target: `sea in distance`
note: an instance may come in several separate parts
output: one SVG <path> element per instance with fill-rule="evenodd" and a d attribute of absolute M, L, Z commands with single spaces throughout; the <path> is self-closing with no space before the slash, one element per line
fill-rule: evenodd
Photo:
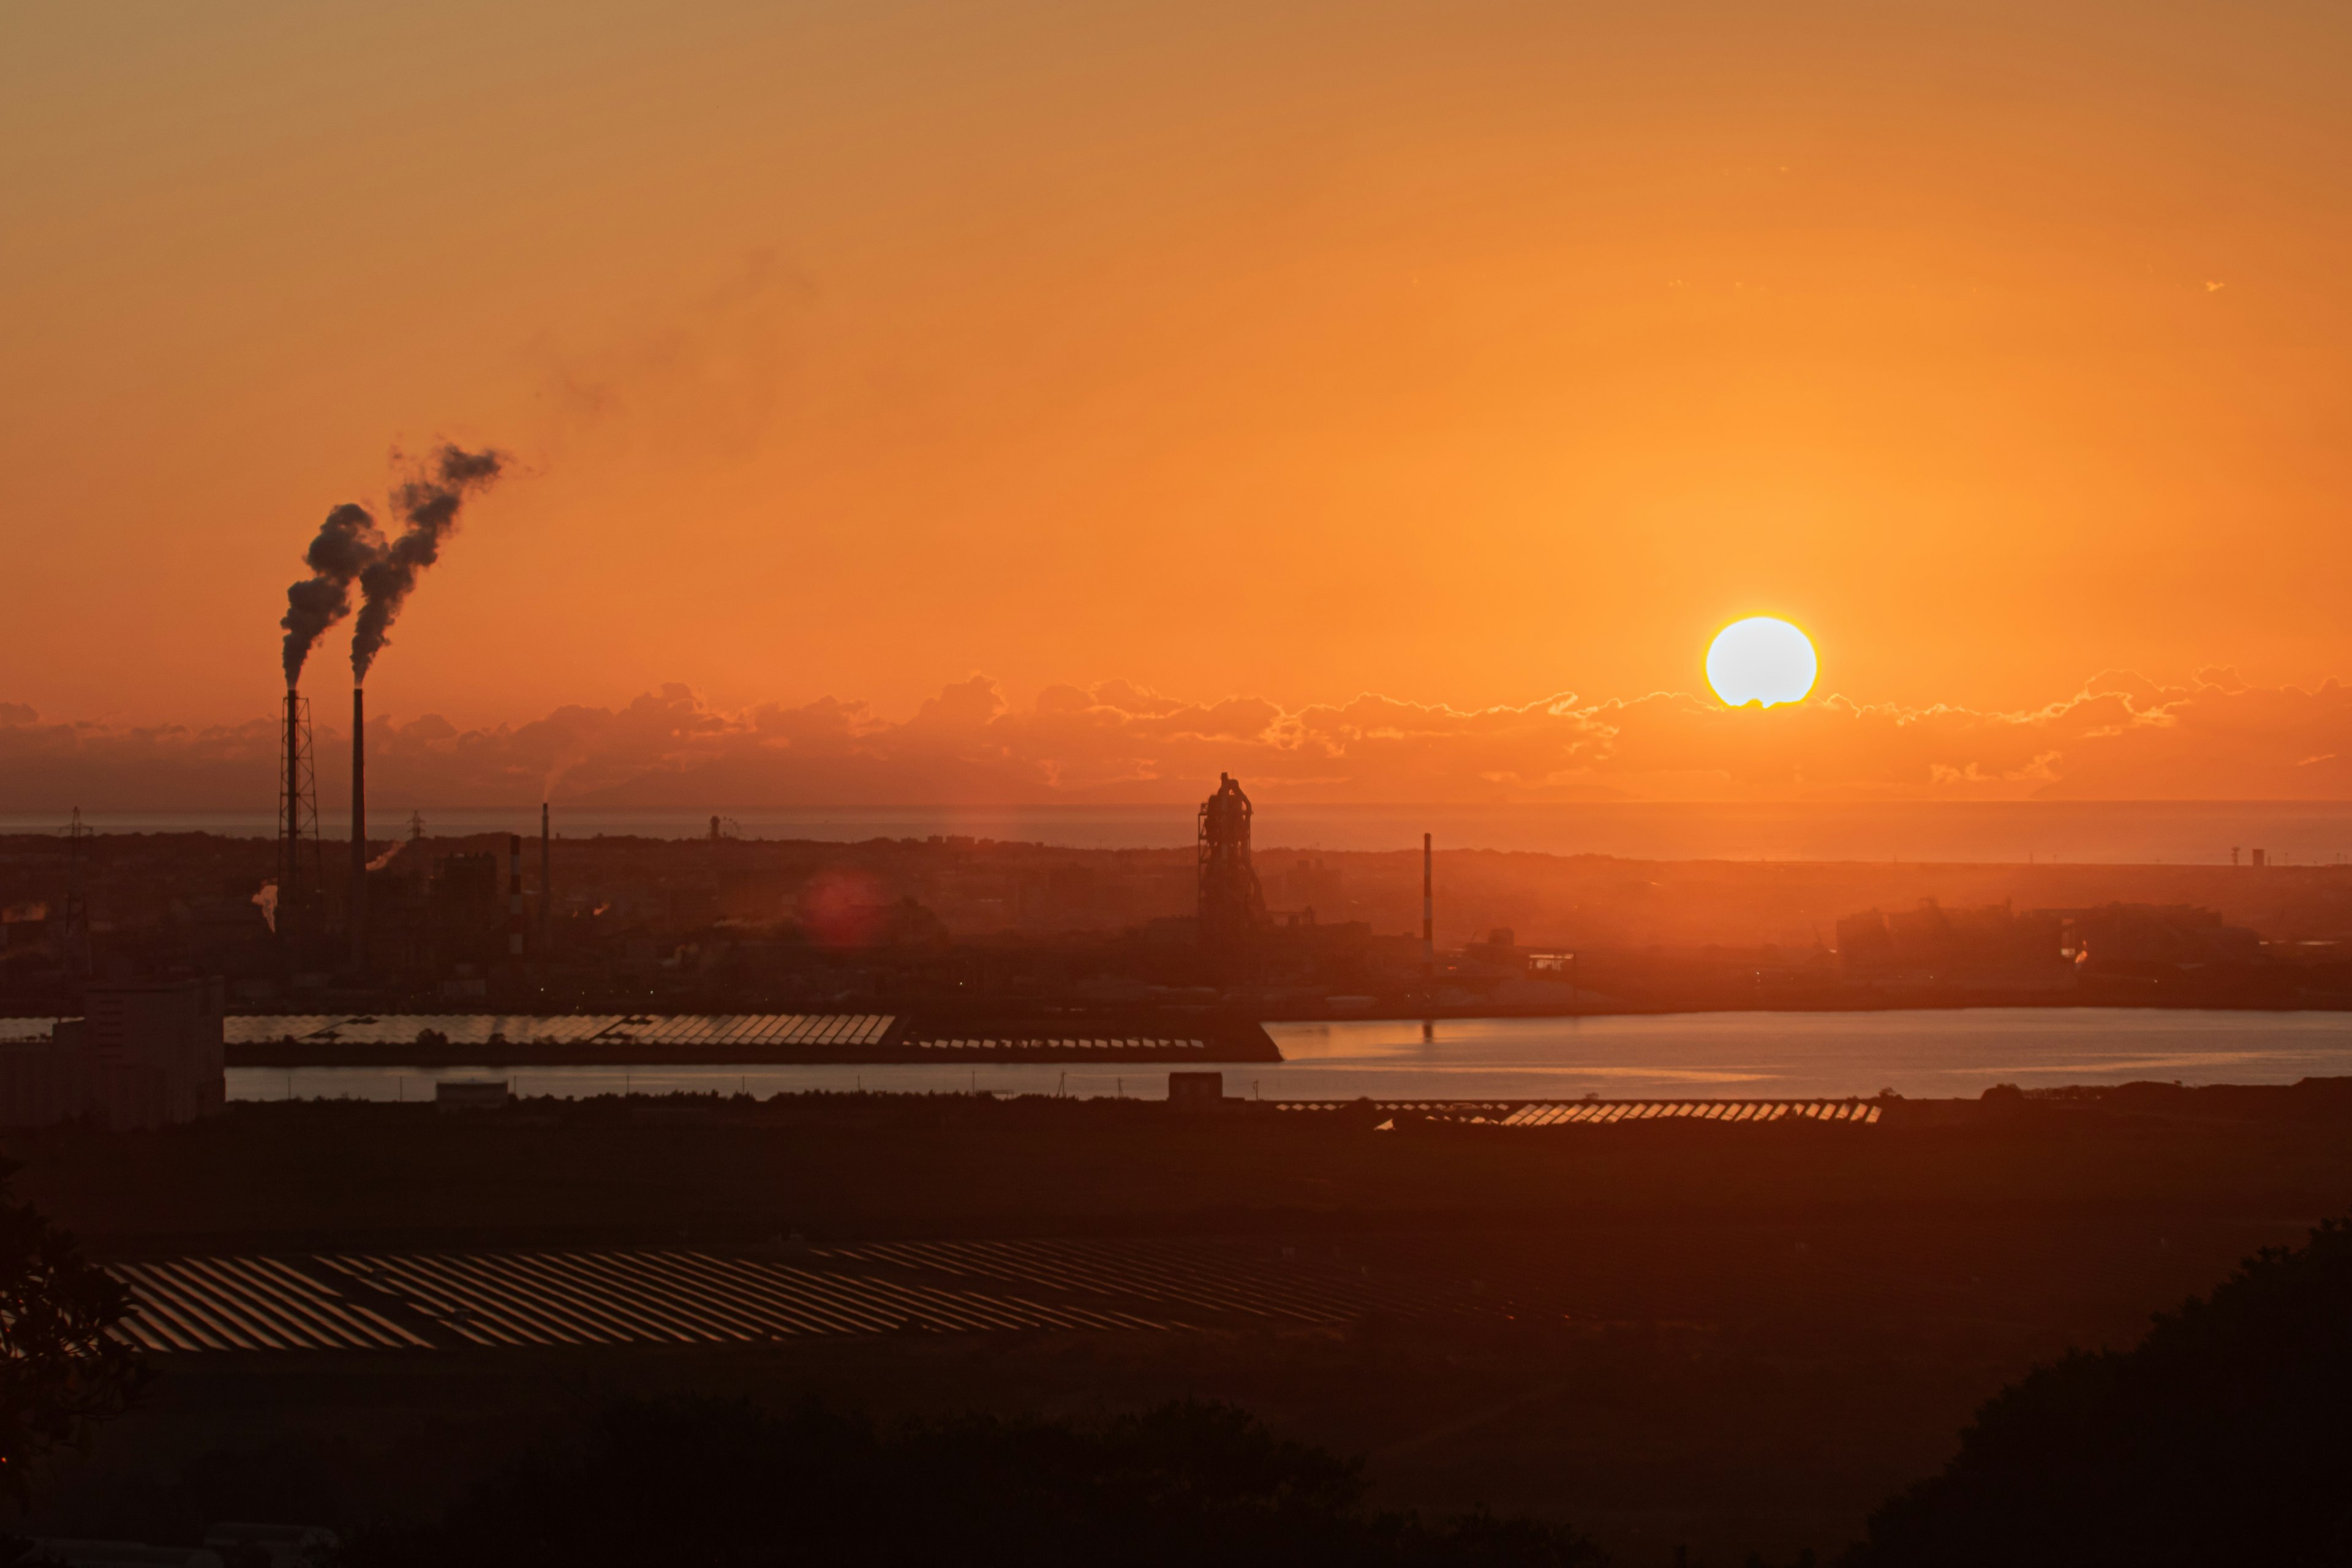
<path fill-rule="evenodd" d="M 1907 1098 L 1970 1098 L 1999 1083 L 2037 1088 L 2151 1080 L 2206 1083 L 2289 1083 L 2306 1077 L 2352 1076 L 2352 1013 L 2100 1008 L 1985 1008 L 1864 1013 L 1711 1013 L 1582 1017 L 1269 1024 L 1284 1062 L 1224 1067 L 1226 1094 L 1271 1100 L 1434 1099 L 1753 1099 L 1867 1097 L 1889 1089 Z M 364 1068 L 231 1068 L 230 1098 L 259 1101 L 291 1098 L 431 1099 L 437 1079 L 506 1079 L 519 1095 L 582 1098 L 604 1094 L 840 1092 L 1043 1094 L 1164 1099 L 1166 1066 L 1024 1064 L 711 1067 L 647 1063 L 632 1066 L 436 1070 Z"/>
<path fill-rule="evenodd" d="M 1297 804 L 1268 798 L 1256 805 L 1254 838 L 1260 849 L 1349 850 L 1417 849 L 1425 832 L 1442 847 L 1680 859 L 2229 864 L 2233 847 L 2264 847 L 2273 864 L 2337 864 L 2352 858 L 2352 802 L 2189 802 L 1564 803 L 1490 806 Z M 557 802 L 552 826 L 561 837 L 629 836 L 678 839 L 708 837 L 715 815 L 724 834 L 751 839 L 850 842 L 956 836 L 1080 848 L 1181 848 L 1195 841 L 1192 805 L 867 806 L 621 810 Z M 383 798 L 371 814 L 375 837 L 404 834 L 414 809 L 436 836 L 539 831 L 538 806 L 436 808 Z M 203 832 L 272 837 L 276 820 L 266 800 L 247 813 L 91 812 L 83 820 L 100 833 Z M 0 815 L 0 834 L 63 833 L 65 813 Z M 332 837 L 341 826 L 329 812 L 320 826 Z"/>

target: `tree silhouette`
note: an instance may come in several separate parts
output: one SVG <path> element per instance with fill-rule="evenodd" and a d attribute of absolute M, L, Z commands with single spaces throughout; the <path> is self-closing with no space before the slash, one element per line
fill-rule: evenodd
<path fill-rule="evenodd" d="M 2076 1352 L 2007 1388 L 1980 1409 L 1947 1470 L 1881 1507 L 1853 1560 L 1860 1568 L 2001 1563 L 2011 1568 L 2349 1563 L 2352 1560 L 2352 1225 L 2330 1220 L 2301 1249 L 2264 1248 L 2210 1296 L 2158 1319 L 2143 1343 L 2127 1352 Z"/>
<path fill-rule="evenodd" d="M 0 1158 L 0 1497 L 21 1506 L 46 1463 L 61 1449 L 84 1446 L 100 1423 L 125 1410 L 152 1374 L 134 1346 L 109 1334 L 129 1308 L 128 1292 L 110 1275 L 79 1257 L 73 1238 L 27 1205 L 8 1196 L 5 1184 L 19 1166 Z"/>

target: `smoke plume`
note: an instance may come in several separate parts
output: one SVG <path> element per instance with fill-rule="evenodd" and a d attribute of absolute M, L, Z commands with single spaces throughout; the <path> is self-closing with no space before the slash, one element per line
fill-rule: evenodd
<path fill-rule="evenodd" d="M 389 627 L 415 586 L 418 574 L 436 561 L 443 539 L 453 530 L 466 498 L 493 483 L 502 471 L 503 457 L 494 449 L 470 453 L 446 442 L 436 449 L 421 471 L 397 487 L 392 497 L 393 510 L 404 525 L 402 533 L 364 563 L 358 575 L 363 599 L 353 635 L 352 658 L 355 679 L 363 682 L 373 663 L 388 641 Z"/>
<path fill-rule="evenodd" d="M 280 624 L 284 628 L 283 660 L 288 687 L 295 686 L 312 647 L 324 632 L 351 611 L 351 585 L 383 552 L 383 543 L 370 512 L 361 505 L 346 503 L 330 512 L 304 556 L 314 575 L 290 584 L 288 592 L 289 608 Z"/>

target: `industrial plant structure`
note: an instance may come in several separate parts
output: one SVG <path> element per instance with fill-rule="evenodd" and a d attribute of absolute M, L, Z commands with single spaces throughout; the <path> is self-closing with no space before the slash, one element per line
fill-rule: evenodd
<path fill-rule="evenodd" d="M 89 988 L 80 1017 L 13 1021 L 26 1029 L 21 1037 L 0 1038 L 0 1128 L 30 1129 L 87 1121 L 113 1131 L 142 1130 L 184 1123 L 222 1110 L 225 1102 L 224 1003 L 222 981 L 208 978 L 113 984 Z"/>
<path fill-rule="evenodd" d="M 277 890 L 274 921 L 280 945 L 289 956 L 289 967 L 299 965 L 302 953 L 316 942 L 323 922 L 323 862 L 319 833 L 317 793 L 310 704 L 290 683 L 285 694 L 278 831 Z"/>
<path fill-rule="evenodd" d="M 472 857 L 457 854 L 429 874 L 415 858 L 394 872 L 373 865 L 368 834 L 364 689 L 353 687 L 348 886 L 339 910 L 327 895 L 310 702 L 295 686 L 288 687 L 283 710 L 274 925 L 280 962 L 288 974 L 321 973 L 335 963 L 338 945 L 345 952 L 348 976 L 364 983 L 384 964 L 412 964 L 418 954 L 417 920 L 421 907 L 429 903 L 440 917 L 441 944 L 465 963 L 488 958 L 493 950 L 511 961 L 545 950 L 551 940 L 551 826 L 550 807 L 541 804 L 539 902 L 534 933 L 527 929 L 520 835 L 509 835 L 504 872 L 469 898 Z M 479 939 L 493 921 L 498 928 L 489 943 Z"/>
<path fill-rule="evenodd" d="M 1219 788 L 1199 807 L 1197 842 L 1197 918 L 1199 941 L 1205 961 L 1222 979 L 1246 979 L 1253 963 L 1256 938 L 1267 921 L 1264 897 L 1252 863 L 1251 837 L 1252 804 L 1238 781 L 1223 773 Z"/>
<path fill-rule="evenodd" d="M 347 918 L 351 959 L 353 969 L 363 973 L 367 966 L 366 941 L 368 845 L 366 828 L 365 784 L 365 721 L 363 689 L 355 685 L 352 693 L 351 853 L 351 880 Z"/>

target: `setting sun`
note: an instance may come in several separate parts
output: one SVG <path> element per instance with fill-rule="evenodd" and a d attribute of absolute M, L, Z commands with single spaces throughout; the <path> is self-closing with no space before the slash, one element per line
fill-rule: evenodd
<path fill-rule="evenodd" d="M 1801 700 L 1812 688 L 1819 669 L 1815 651 L 1805 634 L 1788 621 L 1760 616 L 1739 620 L 1718 633 L 1708 649 L 1706 670 L 1710 686 L 1723 701 L 1737 708 L 1754 701 L 1766 707 Z"/>

